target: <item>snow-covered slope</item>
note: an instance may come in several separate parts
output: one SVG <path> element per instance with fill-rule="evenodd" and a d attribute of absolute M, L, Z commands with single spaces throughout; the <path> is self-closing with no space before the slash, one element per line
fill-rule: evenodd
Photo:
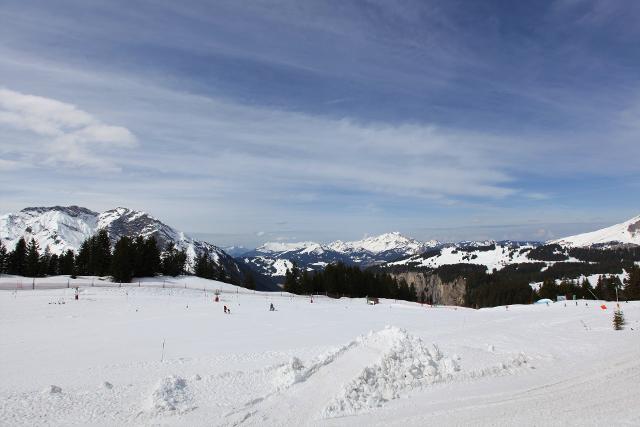
<path fill-rule="evenodd" d="M 468 263 L 486 266 L 490 272 L 494 269 L 499 270 L 509 264 L 541 261 L 527 257 L 530 250 L 538 246 L 537 242 L 491 241 L 481 242 L 464 242 L 456 244 L 451 244 L 404 259 L 388 263 L 389 266 L 405 266 L 413 268 L 435 268 L 445 265 Z"/>
<path fill-rule="evenodd" d="M 567 246 L 580 247 L 584 247 L 596 245 L 601 246 L 624 244 L 640 245 L 640 215 L 621 223 L 595 231 L 567 237 L 549 242 Z"/>
<path fill-rule="evenodd" d="M 191 265 L 197 254 L 208 251 L 214 261 L 223 266 L 232 277 L 238 277 L 240 269 L 232 258 L 216 246 L 206 242 L 195 240 L 176 230 L 144 212 L 121 207 L 98 213 L 82 207 L 74 206 L 56 206 L 52 207 L 28 207 L 16 213 L 11 213 L 0 216 L 0 239 L 10 251 L 21 237 L 27 240 L 35 239 L 42 251 L 48 247 L 52 254 L 60 254 L 70 249 L 77 251 L 84 240 L 93 235 L 100 229 L 106 229 L 113 244 L 122 236 L 138 237 L 155 237 L 160 247 L 165 248 L 170 241 L 179 249 L 186 250 L 188 261 Z"/>
<path fill-rule="evenodd" d="M 315 297 L 312 305 L 308 297 L 277 293 L 255 293 L 223 283 L 188 277 L 171 280 L 142 281 L 142 287 L 91 287 L 91 279 L 70 279 L 81 291 L 76 302 L 73 288 L 0 291 L 0 331 L 3 369 L 0 384 L 0 424 L 10 426 L 105 426 L 151 425 L 174 426 L 422 426 L 637 425 L 640 366 L 638 335 L 640 302 L 621 303 L 627 325 L 625 331 L 613 331 L 611 323 L 615 303 L 578 300 L 570 304 L 517 305 L 476 310 L 459 307 L 435 307 L 383 299 L 373 307 L 361 299 Z M 15 286 L 16 278 L 1 277 L 0 282 Z M 214 302 L 213 291 L 221 289 L 220 302 Z M 69 277 L 50 278 L 64 284 Z M 223 313 L 223 304 L 231 309 L 231 315 Z M 277 311 L 268 311 L 272 302 Z"/>

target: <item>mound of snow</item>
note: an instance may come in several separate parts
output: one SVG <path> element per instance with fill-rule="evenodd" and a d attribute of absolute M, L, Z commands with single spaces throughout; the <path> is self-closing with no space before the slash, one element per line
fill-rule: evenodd
<path fill-rule="evenodd" d="M 381 406 L 386 402 L 398 398 L 401 394 L 420 387 L 445 380 L 453 375 L 460 368 L 454 359 L 444 357 L 436 345 L 427 346 L 417 337 L 408 334 L 405 330 L 394 327 L 388 327 L 381 331 L 373 333 L 359 339 L 360 345 L 377 347 L 383 349 L 382 355 L 377 363 L 365 367 L 359 375 L 348 383 L 330 403 L 323 412 L 324 417 L 332 417 L 355 414 L 365 410 Z"/>
<path fill-rule="evenodd" d="M 150 396 L 149 408 L 151 412 L 157 412 L 174 411 L 181 413 L 194 409 L 193 398 L 187 386 L 187 381 L 183 378 L 175 376 L 169 376 L 162 379 Z"/>

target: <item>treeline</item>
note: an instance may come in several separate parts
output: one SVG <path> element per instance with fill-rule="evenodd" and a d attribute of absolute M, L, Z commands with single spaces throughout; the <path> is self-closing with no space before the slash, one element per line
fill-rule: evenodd
<path fill-rule="evenodd" d="M 575 295 L 577 299 L 598 299 L 611 301 L 617 298 L 621 300 L 640 300 L 640 267 L 633 267 L 629 273 L 628 279 L 622 282 L 618 276 L 614 275 L 600 275 L 594 288 L 587 279 L 577 280 L 562 280 L 559 284 L 554 280 L 549 279 L 544 281 L 537 292 L 537 298 L 547 298 L 555 300 L 558 295 L 562 295 L 570 299 Z"/>
<path fill-rule="evenodd" d="M 632 300 L 640 300 L 640 267 L 634 266 L 629 269 L 629 277 L 623 284 L 616 274 L 604 274 L 599 276 L 597 284 L 594 288 L 586 278 L 570 278 L 556 279 L 557 275 L 562 269 L 562 264 L 558 264 L 541 273 L 540 269 L 546 265 L 542 263 L 508 265 L 501 270 L 488 273 L 483 265 L 461 264 L 441 266 L 433 271 L 445 282 L 450 282 L 459 277 L 463 277 L 466 282 L 465 306 L 476 308 L 516 304 L 526 304 L 534 302 L 540 299 L 547 298 L 555 301 L 558 296 L 564 296 L 568 299 L 572 299 L 574 295 L 579 299 L 593 299 L 616 300 L 616 290 L 619 299 Z M 542 274 L 543 278 L 542 284 L 538 290 L 533 289 L 530 284 L 538 281 Z M 544 274 L 556 266 L 560 266 L 559 270 Z"/>
<path fill-rule="evenodd" d="M 404 280 L 398 281 L 388 274 L 384 273 L 376 273 L 370 270 L 362 270 L 356 266 L 348 266 L 341 262 L 327 265 L 323 271 L 313 272 L 302 271 L 295 265 L 285 273 L 284 290 L 296 294 L 323 294 L 333 297 L 351 297 L 358 298 L 367 297 L 388 298 L 412 301 L 417 301 L 416 289 L 413 284 L 409 286 Z"/>
<path fill-rule="evenodd" d="M 111 241 L 106 230 L 100 230 L 97 234 L 85 240 L 76 255 L 71 249 L 61 255 L 51 254 L 48 247 L 42 252 L 33 238 L 28 244 L 24 238 L 19 239 L 13 251 L 9 251 L 0 241 L 0 274 L 10 274 L 31 277 L 41 277 L 59 275 L 68 275 L 111 276 L 115 282 L 129 283 L 134 277 L 152 277 L 158 275 L 177 276 L 187 273 L 186 268 L 187 256 L 185 250 L 178 250 L 171 241 L 162 252 L 153 236 L 146 238 L 140 236 L 133 238 L 126 236 L 121 237 L 112 248 Z M 204 252 L 195 259 L 195 274 L 201 277 L 225 281 L 229 279 L 224 269 L 218 266 L 208 253 Z"/>

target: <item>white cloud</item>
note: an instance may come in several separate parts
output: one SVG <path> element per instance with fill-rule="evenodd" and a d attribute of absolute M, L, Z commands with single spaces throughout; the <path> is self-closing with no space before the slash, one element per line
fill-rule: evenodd
<path fill-rule="evenodd" d="M 34 134 L 42 141 L 42 148 L 47 157 L 44 163 L 52 165 L 63 164 L 69 165 L 112 169 L 117 166 L 100 155 L 102 150 L 113 148 L 129 148 L 136 145 L 136 138 L 127 128 L 105 124 L 90 114 L 73 105 L 48 98 L 26 94 L 0 87 L 0 125 Z M 20 151 L 20 147 L 14 147 L 14 151 Z"/>

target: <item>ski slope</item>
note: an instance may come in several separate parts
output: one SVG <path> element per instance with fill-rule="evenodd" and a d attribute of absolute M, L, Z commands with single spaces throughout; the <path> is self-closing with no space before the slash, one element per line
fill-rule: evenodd
<path fill-rule="evenodd" d="M 20 278 L 2 277 L 0 295 L 0 425 L 185 425 L 196 426 L 259 425 L 404 425 L 639 425 L 640 417 L 636 399 L 640 390 L 640 302 L 622 303 L 628 327 L 623 331 L 612 331 L 612 303 L 603 311 L 595 301 L 507 307 L 478 310 L 450 307 L 431 307 L 388 299 L 373 307 L 361 299 L 310 298 L 282 293 L 255 293 L 226 284 L 190 277 L 169 280 L 149 279 L 123 287 L 90 286 L 91 278 L 79 278 L 80 298 L 74 301 L 74 288 L 10 290 Z M 46 279 L 50 286 L 68 281 L 66 277 Z M 214 290 L 220 290 L 220 302 L 214 302 Z M 223 304 L 231 308 L 231 315 L 223 314 Z M 277 311 L 268 311 L 271 302 Z"/>

